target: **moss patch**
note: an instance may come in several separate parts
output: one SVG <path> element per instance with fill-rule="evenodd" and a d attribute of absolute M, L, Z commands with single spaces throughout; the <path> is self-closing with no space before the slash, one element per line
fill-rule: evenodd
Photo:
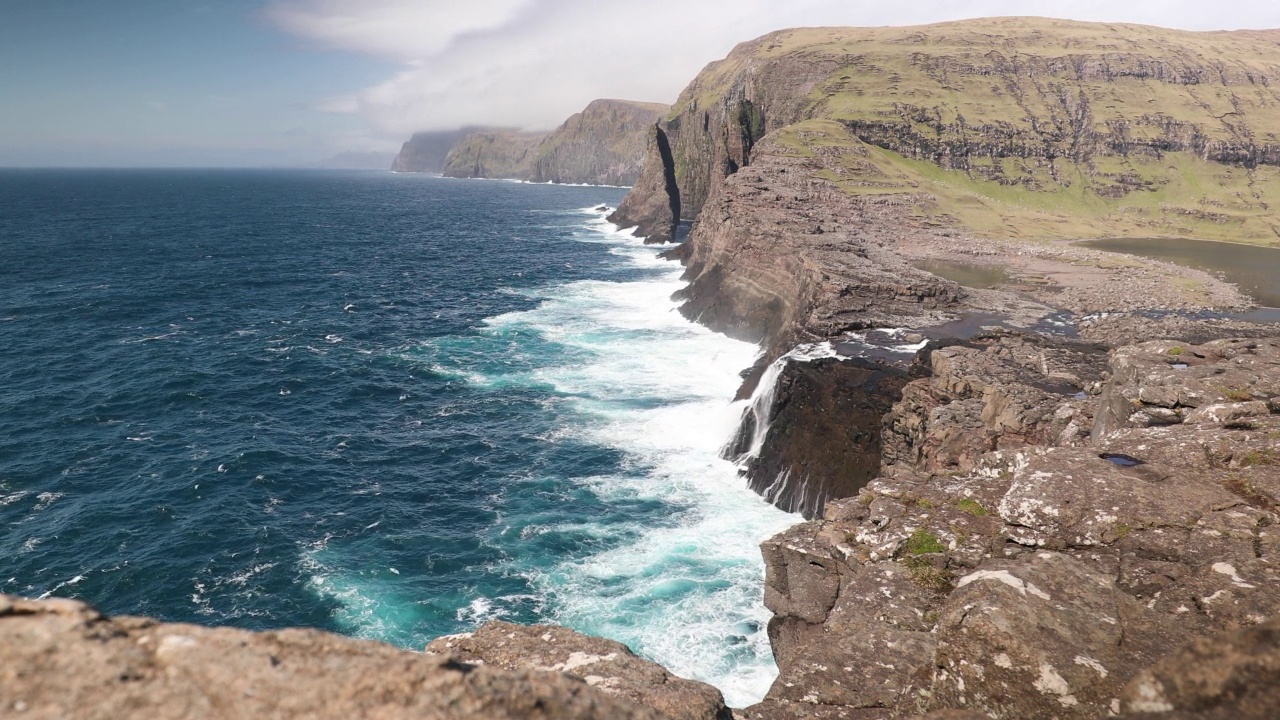
<path fill-rule="evenodd" d="M 940 553 L 945 552 L 946 548 L 940 541 L 937 536 L 924 528 L 920 528 L 913 533 L 908 540 L 906 546 L 907 552 L 913 555 L 919 555 L 933 553 Z"/>

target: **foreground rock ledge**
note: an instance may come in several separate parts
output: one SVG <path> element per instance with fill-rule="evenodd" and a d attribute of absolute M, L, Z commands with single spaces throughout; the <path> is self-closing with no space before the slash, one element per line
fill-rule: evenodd
<path fill-rule="evenodd" d="M 858 496 L 830 501 L 823 520 L 797 526 L 763 544 L 767 570 L 765 603 L 775 614 L 768 628 L 781 672 L 765 702 L 739 715 L 757 720 L 822 717 L 886 720 L 932 710 L 968 709 L 990 718 L 1245 718 L 1269 720 L 1280 717 L 1280 369 L 1280 339 L 1226 339 L 1197 345 L 1161 339 L 1113 350 L 1102 382 L 1074 378 L 1089 391 L 1069 394 L 1013 369 L 1036 348 L 1035 366 L 1048 378 L 1059 359 L 1075 357 L 1077 371 L 1088 366 L 1066 346 L 1033 346 L 1014 336 L 937 349 L 925 360 L 931 372 L 908 385 L 887 426 L 885 465 Z"/>
<path fill-rule="evenodd" d="M 315 630 L 294 629 L 257 633 L 235 629 L 161 623 L 149 619 L 129 617 L 108 618 L 84 603 L 68 600 L 33 601 L 0 595 L 0 717 L 97 719 L 298 718 L 473 720 L 558 719 L 589 720 L 729 717 L 717 690 L 706 685 L 672 678 L 654 664 L 635 657 L 621 646 L 610 647 L 631 675 L 630 689 L 649 684 L 642 698 L 687 711 L 673 716 L 630 699 L 638 693 L 616 694 L 565 673 L 534 669 L 513 659 L 510 669 L 464 662 L 450 655 L 410 653 L 384 644 L 353 639 Z M 559 646 L 585 646 L 607 642 L 555 628 Z M 548 629 L 535 627 L 525 639 L 536 644 Z M 669 683 L 677 690 L 673 698 L 665 698 L 659 686 Z M 534 649 L 516 650 L 514 657 L 534 657 Z M 569 670 L 577 652 L 560 669 Z"/>

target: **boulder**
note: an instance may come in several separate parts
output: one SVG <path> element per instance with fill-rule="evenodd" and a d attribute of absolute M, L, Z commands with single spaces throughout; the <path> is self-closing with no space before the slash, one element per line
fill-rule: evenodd
<path fill-rule="evenodd" d="M 493 620 L 472 633 L 439 638 L 427 645 L 426 652 L 453 656 L 465 662 L 511 671 L 537 671 L 559 673 L 582 680 L 589 686 L 632 703 L 652 708 L 673 720 L 727 720 L 731 717 L 719 691 L 706 684 L 676 677 L 659 665 L 636 656 L 628 647 L 615 641 L 589 636 L 561 627 L 540 625 L 526 626 Z"/>

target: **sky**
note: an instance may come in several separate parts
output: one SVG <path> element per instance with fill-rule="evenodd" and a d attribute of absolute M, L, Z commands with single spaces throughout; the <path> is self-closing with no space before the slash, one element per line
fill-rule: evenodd
<path fill-rule="evenodd" d="M 831 25 L 907 25 L 997 15 L 1036 15 L 1106 22 L 1134 22 L 1194 30 L 1280 27 L 1280 4 L 1262 0 L 1071 0 L 874 0 L 115 0 L 0 0 L 0 166 L 308 166 L 344 152 L 391 156 L 412 132 L 482 124 L 548 130 L 598 97 L 671 102 L 704 65 L 725 55 L 739 42 L 785 27 Z"/>

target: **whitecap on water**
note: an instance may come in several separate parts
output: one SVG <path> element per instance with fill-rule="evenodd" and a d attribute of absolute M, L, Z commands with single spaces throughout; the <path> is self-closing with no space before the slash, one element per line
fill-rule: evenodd
<path fill-rule="evenodd" d="M 763 567 L 758 543 L 795 523 L 796 518 L 772 507 L 746 487 L 733 464 L 720 458 L 719 450 L 733 433 L 743 408 L 731 401 L 741 381 L 739 372 L 756 361 L 758 347 L 719 335 L 682 317 L 670 296 L 682 287 L 680 266 L 658 258 L 657 250 L 605 221 L 603 212 L 587 211 L 592 215 L 581 241 L 614 243 L 616 255 L 650 272 L 647 279 L 630 282 L 578 281 L 545 290 L 538 308 L 490 318 L 487 331 L 530 331 L 568 350 L 572 360 L 532 369 L 518 380 L 549 386 L 569 397 L 575 416 L 558 435 L 622 452 L 635 472 L 579 479 L 603 500 L 651 500 L 673 508 L 674 515 L 662 524 L 614 517 L 609 526 L 585 531 L 626 535 L 635 539 L 590 557 L 569 559 L 551 568 L 529 567 L 520 569 L 547 598 L 550 619 L 582 631 L 614 638 L 681 675 L 718 685 L 732 706 L 759 701 L 776 675 L 765 629 L 770 615 L 762 603 Z M 583 533 L 576 523 L 553 529 Z"/>
<path fill-rule="evenodd" d="M 722 336 L 685 319 L 670 296 L 683 287 L 681 266 L 657 257 L 659 250 L 604 220 L 607 213 L 587 207 L 577 212 L 577 242 L 604 244 L 641 278 L 630 281 L 579 280 L 533 291 L 515 291 L 540 302 L 534 309 L 490 317 L 475 335 L 435 338 L 397 355 L 429 369 L 438 377 L 489 393 L 510 388 L 551 392 L 559 427 L 537 436 L 545 442 L 606 448 L 621 458 L 611 473 L 572 478 L 513 478 L 505 491 L 562 494 L 565 484 L 588 492 L 604 506 L 601 514 L 582 517 L 569 507 L 560 512 L 499 505 L 496 543 L 519 543 L 492 572 L 522 578 L 533 595 L 460 594 L 455 620 L 468 626 L 507 616 L 512 607 L 530 608 L 539 618 L 620 641 L 681 675 L 719 686 L 730 705 L 743 706 L 760 700 L 777 674 L 765 630 L 770 616 L 762 601 L 764 569 L 758 543 L 799 520 L 769 505 L 747 487 L 734 464 L 719 457 L 742 415 L 743 403 L 732 403 L 743 370 L 756 362 L 758 347 Z M 413 624 L 412 608 L 424 598 L 403 597 L 402 575 L 347 569 L 339 557 L 331 557 L 326 540 L 303 549 L 302 569 L 317 594 L 339 604 L 335 620 L 357 636 L 384 639 Z M 558 537 L 579 539 L 572 554 L 529 551 L 525 546 Z M 634 515 L 629 509 L 638 503 L 657 510 Z"/>

